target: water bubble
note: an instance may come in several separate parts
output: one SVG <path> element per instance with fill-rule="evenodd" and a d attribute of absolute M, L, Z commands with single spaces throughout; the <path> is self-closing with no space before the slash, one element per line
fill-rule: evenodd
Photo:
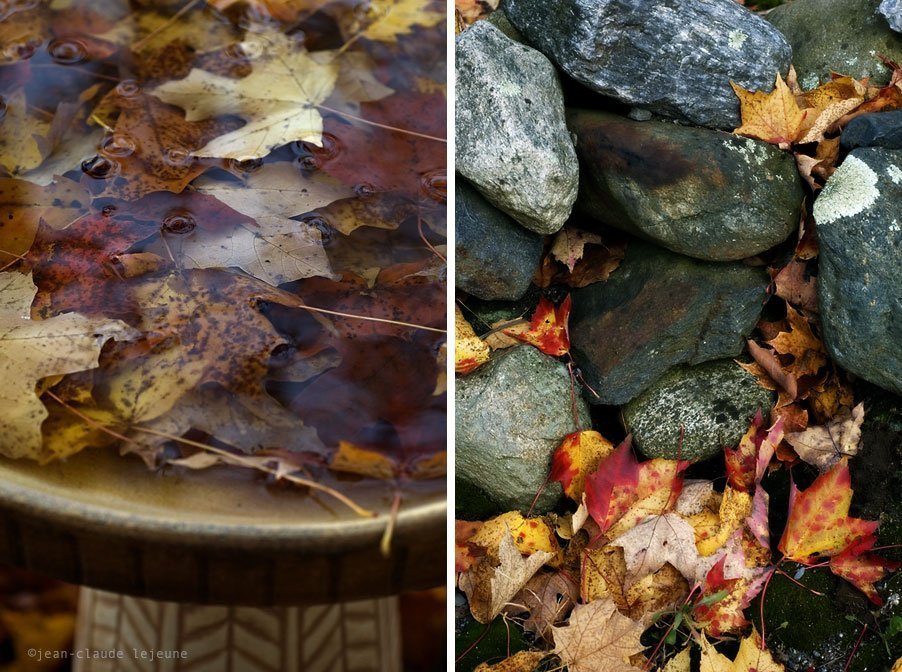
<path fill-rule="evenodd" d="M 311 172 L 319 169 L 319 162 L 315 156 L 311 154 L 304 155 L 300 155 L 297 159 L 297 164 L 302 171 Z"/>
<path fill-rule="evenodd" d="M 420 186 L 423 192 L 430 198 L 438 202 L 443 203 L 447 202 L 447 178 L 445 169 L 437 169 L 421 174 L 420 179 Z"/>
<path fill-rule="evenodd" d="M 49 43 L 48 50 L 53 60 L 60 64 L 67 65 L 75 64 L 83 61 L 87 59 L 87 49 L 83 42 L 77 39 L 71 38 L 56 38 Z"/>
<path fill-rule="evenodd" d="M 361 183 L 353 187 L 353 190 L 358 197 L 364 199 L 371 197 L 377 193 L 376 187 L 374 185 L 367 183 Z"/>
<path fill-rule="evenodd" d="M 101 214 L 105 217 L 110 217 L 115 213 L 117 209 L 115 205 L 107 205 L 102 208 Z"/>
<path fill-rule="evenodd" d="M 256 158 L 258 159 L 246 159 L 242 160 L 234 159 L 229 159 L 229 167 L 233 172 L 242 173 L 250 173 L 255 171 L 262 167 L 263 163 L 262 159 Z"/>
<path fill-rule="evenodd" d="M 119 174 L 119 164 L 103 156 L 97 155 L 91 159 L 84 161 L 81 165 L 82 171 L 90 177 L 96 179 L 105 179 Z"/>
<path fill-rule="evenodd" d="M 107 155 L 116 158 L 126 157 L 134 153 L 138 147 L 135 142 L 129 135 L 119 132 L 117 132 L 104 139 L 101 145 L 101 151 Z"/>
<path fill-rule="evenodd" d="M 164 160 L 171 165 L 176 166 L 185 166 L 191 163 L 192 160 L 191 153 L 188 149 L 181 147 L 169 147 L 164 153 Z"/>
<path fill-rule="evenodd" d="M 194 230 L 197 224 L 193 216 L 188 212 L 184 210 L 177 210 L 169 213 L 163 220 L 161 226 L 162 230 L 174 234 L 187 234 Z"/>
<path fill-rule="evenodd" d="M 115 89 L 117 94 L 122 97 L 129 98 L 137 96 L 141 93 L 141 87 L 134 79 L 125 79 L 120 82 Z"/>
<path fill-rule="evenodd" d="M 312 212 L 304 215 L 299 218 L 300 222 L 318 230 L 321 234 L 323 244 L 329 243 L 335 235 L 336 231 L 319 213 Z"/>

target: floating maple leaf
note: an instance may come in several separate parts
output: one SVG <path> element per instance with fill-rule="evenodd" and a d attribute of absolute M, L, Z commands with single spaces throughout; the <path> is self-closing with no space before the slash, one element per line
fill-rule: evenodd
<path fill-rule="evenodd" d="M 29 275 L 12 272 L 0 273 L 0 372 L 4 381 L 0 397 L 4 410 L 0 422 L 3 438 L 0 444 L 0 453 L 8 457 L 38 459 L 42 458 L 41 422 L 49 415 L 35 392 L 35 386 L 41 378 L 91 369 L 97 366 L 101 347 L 110 338 L 126 340 L 136 337 L 137 333 L 122 321 L 103 318 L 91 319 L 73 312 L 46 320 L 30 320 L 31 304 L 37 290 Z"/>
<path fill-rule="evenodd" d="M 274 148 L 292 141 L 300 140 L 321 144 L 322 118 L 315 106 L 325 101 L 335 85 L 338 74 L 338 65 L 314 59 L 293 40 L 281 33 L 254 34 L 240 46 L 253 65 L 252 74 L 242 79 L 232 79 L 194 68 L 185 79 L 168 82 L 150 91 L 152 95 L 184 109 L 189 122 L 230 114 L 238 115 L 247 121 L 245 126 L 217 138 L 191 153 L 196 156 L 246 160 L 264 157 Z"/>

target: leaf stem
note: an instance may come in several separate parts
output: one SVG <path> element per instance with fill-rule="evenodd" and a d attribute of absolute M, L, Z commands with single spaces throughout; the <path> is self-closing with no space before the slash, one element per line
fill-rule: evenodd
<path fill-rule="evenodd" d="M 316 104 L 314 107 L 369 125 L 391 131 L 409 135 L 443 143 L 448 141 L 444 138 L 421 133 L 379 123 L 321 104 Z"/>
<path fill-rule="evenodd" d="M 135 52 L 140 51 L 146 44 L 149 41 L 157 35 L 166 30 L 180 19 L 184 15 L 193 9 L 201 0 L 192 0 L 188 4 L 183 7 L 166 22 L 137 42 L 132 45 L 132 50 Z"/>
<path fill-rule="evenodd" d="M 358 315 L 309 306 L 301 303 L 296 306 L 309 311 L 344 317 L 389 324 L 440 333 L 447 333 L 448 330 L 395 320 Z"/>

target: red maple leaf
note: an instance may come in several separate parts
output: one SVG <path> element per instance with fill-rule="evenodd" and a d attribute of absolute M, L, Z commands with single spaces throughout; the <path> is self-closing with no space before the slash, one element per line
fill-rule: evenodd
<path fill-rule="evenodd" d="M 532 345 L 544 353 L 553 356 L 561 356 L 569 353 L 570 345 L 568 324 L 572 301 L 569 294 L 557 309 L 549 299 L 542 297 L 532 317 L 528 328 L 522 325 L 503 330 L 505 334 L 521 341 Z"/>

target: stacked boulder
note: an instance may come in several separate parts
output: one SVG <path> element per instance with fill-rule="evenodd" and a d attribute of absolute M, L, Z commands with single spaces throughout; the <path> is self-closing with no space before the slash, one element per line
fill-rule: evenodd
<path fill-rule="evenodd" d="M 457 38 L 456 158 L 457 162 L 457 287 L 486 312 L 503 313 L 527 293 L 543 254 L 543 240 L 568 222 L 601 234 L 615 229 L 628 238 L 626 256 L 608 280 L 574 290 L 570 323 L 571 351 L 588 391 L 574 401 L 566 364 L 535 351 L 497 351 L 485 369 L 457 380 L 457 477 L 503 508 L 529 509 L 547 474 L 550 456 L 564 435 L 579 428 L 592 406 L 616 406 L 636 445 L 645 455 L 704 460 L 738 439 L 758 409 L 770 407 L 771 395 L 735 364 L 760 317 L 771 279 L 753 258 L 780 246 L 791 252 L 806 194 L 792 155 L 768 144 L 729 133 L 740 124 L 740 108 L 731 81 L 747 89 L 771 91 L 777 74 L 786 77 L 797 43 L 806 56 L 806 72 L 816 85 L 826 64 L 816 35 L 784 37 L 778 11 L 770 22 L 731 0 L 502 0 L 501 12 L 464 30 Z M 821 239 L 820 303 L 826 345 L 837 363 L 876 385 L 902 394 L 902 275 L 895 271 L 902 249 L 902 156 L 898 120 L 894 128 L 860 128 L 843 139 L 844 148 L 853 149 L 813 205 Z M 895 50 L 898 38 L 876 11 L 880 0 L 854 0 L 884 24 L 876 38 Z M 539 511 L 554 506 L 554 492 L 539 499 Z M 823 0 L 795 0 L 782 14 L 804 4 Z M 518 401 L 535 378 L 526 404 Z"/>

